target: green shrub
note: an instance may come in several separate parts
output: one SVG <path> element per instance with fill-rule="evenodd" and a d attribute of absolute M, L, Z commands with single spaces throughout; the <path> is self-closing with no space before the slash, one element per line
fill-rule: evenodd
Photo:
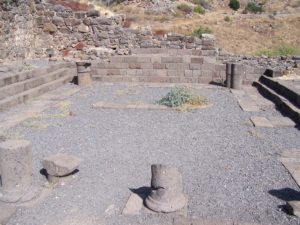
<path fill-rule="evenodd" d="M 262 55 L 269 56 L 267 57 L 284 56 L 295 55 L 300 54 L 300 47 L 297 47 L 286 44 L 282 44 L 284 45 L 277 46 L 270 49 L 264 49 L 257 51 L 255 55 L 261 56 Z"/>
<path fill-rule="evenodd" d="M 230 17 L 229 16 L 225 16 L 224 19 L 224 21 L 229 22 L 230 21 Z"/>
<path fill-rule="evenodd" d="M 193 0 L 193 2 L 192 0 L 193 4 L 202 6 L 204 9 L 209 9 L 210 5 L 209 4 L 206 0 Z"/>
<path fill-rule="evenodd" d="M 175 87 L 177 88 L 172 88 L 167 94 L 167 95 L 157 102 L 159 104 L 174 108 L 183 106 L 185 104 L 193 105 L 194 106 L 198 106 L 203 105 L 207 103 L 207 99 L 205 97 L 193 95 L 189 89 L 182 87 Z"/>
<path fill-rule="evenodd" d="M 212 31 L 212 29 L 211 31 L 208 27 L 204 27 L 200 26 L 200 27 L 194 30 L 192 34 L 192 36 L 201 38 L 203 34 L 208 33 L 208 34 L 213 32 Z"/>
<path fill-rule="evenodd" d="M 258 13 L 262 13 L 264 11 L 261 5 L 257 5 L 257 4 L 253 2 L 249 2 L 246 6 L 244 10 L 245 13 L 249 12 L 252 13 L 256 13 L 254 14 Z"/>
<path fill-rule="evenodd" d="M 194 10 L 195 13 L 204 14 L 205 14 L 205 11 L 202 6 L 199 5 L 195 7 Z"/>
<path fill-rule="evenodd" d="M 179 10 L 187 14 L 191 13 L 193 11 L 192 7 L 184 3 L 182 3 L 178 5 L 177 8 Z"/>
<path fill-rule="evenodd" d="M 229 7 L 234 10 L 236 11 L 240 8 L 240 4 L 239 0 L 230 0 Z"/>

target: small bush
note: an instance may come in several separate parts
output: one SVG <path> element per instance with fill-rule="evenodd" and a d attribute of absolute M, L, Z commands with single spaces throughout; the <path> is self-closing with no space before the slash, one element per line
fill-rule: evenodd
<path fill-rule="evenodd" d="M 184 104 L 188 104 L 194 106 L 198 106 L 202 105 L 207 104 L 207 100 L 205 97 L 193 95 L 187 88 L 180 88 L 176 87 L 178 88 L 172 88 L 167 94 L 167 95 L 157 102 L 159 104 L 174 108 L 178 107 L 182 107 Z"/>
<path fill-rule="evenodd" d="M 257 4 L 253 2 L 249 2 L 246 6 L 244 10 L 245 13 L 249 12 L 252 13 L 256 13 L 254 14 L 258 13 L 262 13 L 264 11 L 262 7 L 263 6 L 257 5 Z"/>
<path fill-rule="evenodd" d="M 255 55 L 261 56 L 262 55 L 269 56 L 267 57 L 284 56 L 295 55 L 300 54 L 300 47 L 296 47 L 289 45 L 285 44 L 283 45 L 277 46 L 270 49 L 263 49 L 259 51 L 257 51 Z"/>
<path fill-rule="evenodd" d="M 193 2 L 192 0 L 193 4 L 202 6 L 204 9 L 209 9 L 210 5 L 209 4 L 206 0 L 193 0 Z"/>
<path fill-rule="evenodd" d="M 240 4 L 239 0 L 230 0 L 229 7 L 234 10 L 236 11 L 240 8 Z"/>
<path fill-rule="evenodd" d="M 179 10 L 187 14 L 191 13 L 193 11 L 192 7 L 184 3 L 182 3 L 178 5 L 177 8 Z"/>
<path fill-rule="evenodd" d="M 225 16 L 224 19 L 225 20 L 223 21 L 230 22 L 230 17 L 229 16 Z"/>
<path fill-rule="evenodd" d="M 205 14 L 205 11 L 202 6 L 198 5 L 200 6 L 196 6 L 194 9 L 194 12 L 200 14 Z"/>
<path fill-rule="evenodd" d="M 206 33 L 212 33 L 212 29 L 211 31 L 208 27 L 201 27 L 200 25 L 200 27 L 193 31 L 192 36 L 202 38 L 202 35 Z"/>

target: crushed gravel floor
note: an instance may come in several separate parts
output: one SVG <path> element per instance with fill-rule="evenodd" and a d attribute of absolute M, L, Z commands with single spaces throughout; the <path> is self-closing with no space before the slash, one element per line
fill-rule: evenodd
<path fill-rule="evenodd" d="M 122 216 L 121 212 L 133 189 L 150 186 L 151 173 L 150 164 L 157 163 L 176 165 L 182 173 L 185 193 L 190 197 L 187 210 L 189 218 L 208 219 L 231 219 L 250 223 L 290 225 L 300 224 L 300 220 L 286 214 L 281 206 L 287 201 L 299 197 L 299 189 L 295 182 L 278 160 L 279 154 L 284 150 L 300 147 L 300 134 L 298 128 L 254 128 L 249 121 L 250 116 L 272 116 L 281 114 L 271 106 L 265 111 L 251 113 L 242 111 L 233 95 L 226 88 L 200 88 L 193 91 L 207 97 L 212 106 L 190 112 L 119 109 L 95 109 L 90 106 L 97 101 L 123 102 L 143 102 L 152 103 L 164 96 L 170 89 L 165 87 L 150 87 L 121 85 L 106 85 L 98 83 L 92 88 L 84 89 L 73 96 L 59 108 L 48 109 L 40 118 L 31 119 L 9 131 L 32 141 L 34 157 L 34 178 L 36 187 L 46 185 L 47 181 L 40 173 L 42 159 L 50 154 L 65 153 L 77 156 L 83 160 L 74 180 L 66 185 L 55 188 L 50 195 L 35 207 L 21 207 L 7 225 L 114 225 L 157 224 L 164 225 L 173 224 L 172 214 L 163 214 L 143 213 L 137 216 Z M 62 114 L 59 110 L 72 111 L 71 116 Z"/>

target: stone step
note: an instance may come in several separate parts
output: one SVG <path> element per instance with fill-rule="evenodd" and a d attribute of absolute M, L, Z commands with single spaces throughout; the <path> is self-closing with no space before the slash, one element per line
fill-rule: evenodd
<path fill-rule="evenodd" d="M 283 96 L 282 96 L 272 89 L 270 88 L 266 85 L 259 81 L 259 82 L 254 81 L 253 86 L 255 86 L 261 94 L 272 101 L 281 111 L 292 119 L 298 124 L 300 124 L 300 109 L 291 102 L 288 99 Z"/>
<path fill-rule="evenodd" d="M 118 75 L 110 76 L 100 75 L 97 75 L 93 76 L 93 80 L 104 82 L 139 82 L 160 83 L 195 83 L 208 84 L 212 82 L 212 78 L 206 77 L 192 77 L 164 76 L 126 76 Z"/>
<path fill-rule="evenodd" d="M 46 74 L 50 73 L 62 68 L 69 68 L 74 67 L 74 63 L 63 62 L 65 63 L 61 63 L 49 64 L 49 66 L 44 68 L 39 68 L 14 74 L 9 74 L 1 76 L 0 77 L 0 87 L 2 87 L 13 84 L 19 82 L 36 77 L 45 75 Z"/>
<path fill-rule="evenodd" d="M 283 81 L 279 81 L 273 78 L 265 76 L 261 76 L 259 80 L 259 81 L 275 91 L 279 94 L 283 96 L 293 103 L 298 107 L 300 107 L 300 92 L 296 90 L 293 90 L 293 87 L 291 87 Z"/>
<path fill-rule="evenodd" d="M 158 48 L 138 48 L 134 49 L 131 49 L 131 54 L 135 55 L 140 54 L 158 54 L 175 55 L 175 56 L 182 55 L 192 55 L 201 56 L 202 54 L 202 50 L 192 49 L 176 49 Z"/>
<path fill-rule="evenodd" d="M 103 76 L 114 76 L 118 75 L 123 76 L 169 76 L 188 77 L 208 77 L 213 78 L 213 76 L 217 73 L 213 70 L 193 70 L 187 69 L 183 70 L 179 69 L 93 69 L 91 73 L 93 77 L 98 75 Z"/>
<path fill-rule="evenodd" d="M 75 69 L 68 69 L 62 68 L 48 74 L 43 75 L 24 80 L 24 81 L 19 82 L 0 88 L 0 100 L 20 93 L 25 91 L 36 87 L 41 85 L 55 80 L 63 76 L 68 73 L 69 74 L 74 71 L 70 71 L 68 70 L 73 70 Z M 76 72 L 75 70 L 74 72 L 75 74 Z"/>
<path fill-rule="evenodd" d="M 49 91 L 53 90 L 69 82 L 73 79 L 74 75 L 73 74 L 69 74 L 51 82 L 47 83 L 44 84 L 28 90 L 13 96 L 0 100 L 0 111 L 2 111 L 14 106 L 25 102 L 30 99 L 34 98 Z"/>
<path fill-rule="evenodd" d="M 155 64 L 160 63 L 158 64 L 175 63 L 185 63 L 189 64 L 190 63 L 199 64 L 203 64 L 204 62 L 204 57 L 200 56 L 182 55 L 184 56 L 177 55 L 173 56 L 167 55 L 130 55 L 126 56 L 113 56 L 108 58 L 107 57 L 108 63 L 120 63 L 124 64 L 139 63 L 144 64 L 142 63 L 149 64 Z M 93 65 L 97 65 L 97 64 L 101 65 L 104 63 L 98 62 L 94 62 Z"/>

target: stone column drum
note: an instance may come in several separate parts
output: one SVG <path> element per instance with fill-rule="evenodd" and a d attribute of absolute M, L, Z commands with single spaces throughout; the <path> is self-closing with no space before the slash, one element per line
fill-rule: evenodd
<path fill-rule="evenodd" d="M 231 70 L 232 64 L 228 63 L 226 63 L 226 86 L 227 88 L 231 88 L 231 75 L 232 77 Z"/>
<path fill-rule="evenodd" d="M 231 87 L 234 89 L 241 90 L 242 88 L 243 78 L 245 74 L 245 69 L 243 65 L 241 64 L 232 64 L 231 69 Z"/>
<path fill-rule="evenodd" d="M 10 140 L 0 143 L 0 169 L 1 173 L 0 194 L 0 201 L 13 203 L 19 201 L 29 190 L 31 186 L 32 180 L 32 158 L 31 143 L 26 140 Z"/>
<path fill-rule="evenodd" d="M 167 166 L 165 165 L 155 164 L 151 166 L 152 175 L 151 184 L 151 191 L 150 195 L 146 197 L 145 203 L 148 208 L 154 211 L 167 213 L 168 212 L 173 212 L 181 209 L 186 206 L 187 202 L 187 197 L 183 193 L 182 177 L 178 170 L 174 167 Z"/>
<path fill-rule="evenodd" d="M 76 62 L 77 67 L 78 83 L 79 86 L 87 86 L 92 84 L 91 71 L 91 62 L 83 61 L 81 62 Z"/>

